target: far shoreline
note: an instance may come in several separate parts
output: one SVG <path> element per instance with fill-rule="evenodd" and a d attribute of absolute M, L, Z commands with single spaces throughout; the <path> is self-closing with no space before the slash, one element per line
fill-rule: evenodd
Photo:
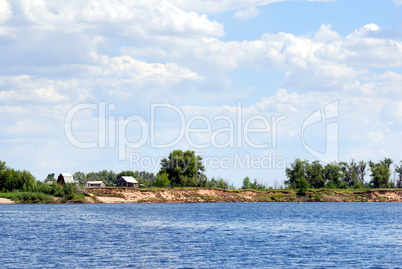
<path fill-rule="evenodd" d="M 402 189 L 382 190 L 369 190 L 365 191 L 320 189 L 316 190 L 310 190 L 301 195 L 293 190 L 230 190 L 202 188 L 148 189 L 126 188 L 87 188 L 85 191 L 92 195 L 94 199 L 87 198 L 87 202 L 98 203 L 207 203 L 230 202 L 402 202 Z"/>
<path fill-rule="evenodd" d="M 371 189 L 363 190 L 341 189 L 311 189 L 302 194 L 298 193 L 294 190 L 275 190 L 271 189 L 259 190 L 249 189 L 229 190 L 210 188 L 155 188 L 145 189 L 139 188 L 105 187 L 92 187 L 90 188 L 79 188 L 83 198 L 70 200 L 57 197 L 43 202 L 39 201 L 16 201 L 6 198 L 0 198 L 0 204 L 90 204 L 101 203 L 110 204 L 117 203 L 121 204 L 126 203 L 219 203 L 228 202 L 232 203 L 253 202 L 291 202 L 295 203 L 316 202 L 402 202 L 402 189 Z"/>

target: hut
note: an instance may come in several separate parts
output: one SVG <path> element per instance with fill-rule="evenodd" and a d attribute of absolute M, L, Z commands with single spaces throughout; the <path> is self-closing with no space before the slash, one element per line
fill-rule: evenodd
<path fill-rule="evenodd" d="M 71 183 L 71 184 L 75 184 L 75 182 L 72 175 L 69 173 L 62 173 L 58 176 L 57 183 L 63 186 L 66 184 Z"/>
<path fill-rule="evenodd" d="M 118 187 L 120 186 L 129 187 L 139 187 L 139 183 L 131 176 L 121 176 L 116 182 Z"/>
<path fill-rule="evenodd" d="M 106 186 L 104 182 L 102 181 L 89 181 L 85 183 L 85 186 L 88 187 L 104 187 Z"/>

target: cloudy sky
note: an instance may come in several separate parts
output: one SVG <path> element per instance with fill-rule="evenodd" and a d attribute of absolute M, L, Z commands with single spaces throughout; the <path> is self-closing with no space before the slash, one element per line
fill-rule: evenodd
<path fill-rule="evenodd" d="M 283 181 L 285 177 L 284 168 L 297 158 L 327 162 L 342 160 L 378 160 L 388 156 L 398 163 L 402 157 L 402 0 L 318 0 L 314 1 L 252 0 L 135 1 L 121 0 L 62 1 L 58 0 L 0 0 L 0 159 L 13 168 L 29 170 L 41 181 L 50 173 L 109 170 L 140 170 L 157 171 L 160 159 L 174 149 L 193 150 L 204 158 L 208 176 L 223 177 L 239 187 L 244 176 L 271 183 Z"/>

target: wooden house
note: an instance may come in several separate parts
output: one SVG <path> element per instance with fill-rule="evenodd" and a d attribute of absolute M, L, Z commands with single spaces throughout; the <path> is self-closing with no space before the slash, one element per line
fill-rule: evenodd
<path fill-rule="evenodd" d="M 129 187 L 139 187 L 139 183 L 131 176 L 121 176 L 116 182 L 118 187 L 120 186 Z"/>
<path fill-rule="evenodd" d="M 102 181 L 89 181 L 85 183 L 85 186 L 88 187 L 104 187 L 106 186 L 104 182 Z"/>
<path fill-rule="evenodd" d="M 62 173 L 58 176 L 57 183 L 63 186 L 66 184 L 71 183 L 71 184 L 75 184 L 75 182 L 72 175 L 69 173 Z"/>

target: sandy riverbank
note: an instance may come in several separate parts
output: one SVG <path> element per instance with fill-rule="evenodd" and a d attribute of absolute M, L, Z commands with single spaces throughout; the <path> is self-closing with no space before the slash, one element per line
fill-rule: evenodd
<path fill-rule="evenodd" d="M 305 196 L 300 196 L 292 191 L 277 191 L 271 190 L 265 191 L 243 190 L 234 191 L 218 189 L 162 189 L 150 190 L 130 188 L 88 188 L 86 191 L 96 196 L 98 202 L 103 203 L 185 203 L 220 202 L 402 202 L 402 190 L 382 190 L 358 191 L 315 190 L 307 192 Z"/>
<path fill-rule="evenodd" d="M 5 198 L 0 198 L 0 204 L 15 204 L 15 202 L 9 199 Z"/>

